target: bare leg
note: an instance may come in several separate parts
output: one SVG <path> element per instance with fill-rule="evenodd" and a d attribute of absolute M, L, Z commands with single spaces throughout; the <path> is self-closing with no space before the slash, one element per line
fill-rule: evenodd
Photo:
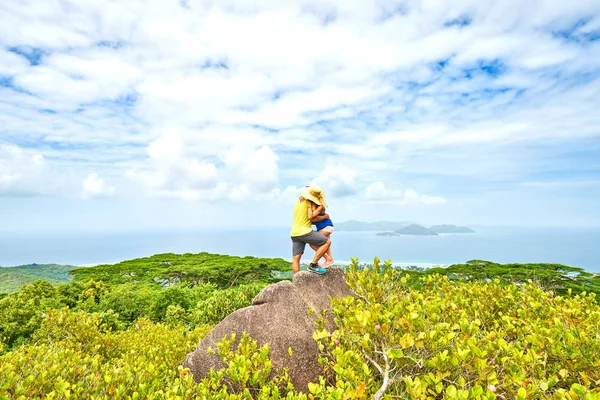
<path fill-rule="evenodd" d="M 333 257 L 331 251 L 331 244 L 330 247 L 327 252 L 326 255 L 326 259 L 329 261 L 333 261 Z"/>
<path fill-rule="evenodd" d="M 319 250 L 319 246 L 313 245 L 311 243 L 310 247 L 316 252 Z M 326 254 L 328 253 L 325 253 L 324 256 L 327 261 L 327 257 Z M 319 260 L 320 262 L 320 259 Z"/>
<path fill-rule="evenodd" d="M 331 244 L 331 242 L 328 237 L 326 243 L 319 247 L 318 248 L 312 261 L 313 264 L 318 264 L 319 261 L 327 251 Z"/>
<path fill-rule="evenodd" d="M 331 244 L 329 248 L 327 251 L 324 255 L 325 260 L 328 261 L 333 261 L 333 258 L 331 252 Z M 324 230 L 322 230 L 318 232 L 330 239 L 331 232 Z"/>
<path fill-rule="evenodd" d="M 292 257 L 292 266 L 293 274 L 295 274 L 300 271 L 300 260 L 302 256 L 302 253 L 298 255 Z"/>

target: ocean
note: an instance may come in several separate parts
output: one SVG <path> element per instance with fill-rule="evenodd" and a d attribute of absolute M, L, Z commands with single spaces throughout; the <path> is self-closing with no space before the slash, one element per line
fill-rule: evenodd
<path fill-rule="evenodd" d="M 375 232 L 335 232 L 332 236 L 332 250 L 336 261 L 349 261 L 353 256 L 363 262 L 371 262 L 375 256 L 383 260 L 390 259 L 396 263 L 407 265 L 445 265 L 464 262 L 473 259 L 482 259 L 501 263 L 516 262 L 520 263 L 535 262 L 556 263 L 579 267 L 591 272 L 600 272 L 600 228 L 591 229 L 555 228 L 541 229 L 504 228 L 500 229 L 479 229 L 475 234 L 452 234 L 433 236 L 378 237 Z M 266 230 L 116 233 L 92 234 L 15 235 L 0 234 L 0 266 L 11 266 L 34 263 L 51 263 L 81 265 L 91 265 L 116 262 L 161 253 L 190 253 L 207 252 L 243 256 L 291 258 L 291 245 L 288 228 Z M 308 247 L 302 261 L 309 261 L 313 252 Z"/>

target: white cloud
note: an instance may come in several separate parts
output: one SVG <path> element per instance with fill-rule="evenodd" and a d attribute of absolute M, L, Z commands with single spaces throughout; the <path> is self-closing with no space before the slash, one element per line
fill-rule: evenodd
<path fill-rule="evenodd" d="M 27 62 L 20 57 L 15 54 L 0 48 L 0 76 L 11 76 L 24 70 L 27 68 Z"/>
<path fill-rule="evenodd" d="M 313 181 L 312 183 L 323 188 L 326 194 L 335 197 L 341 197 L 350 196 L 356 194 L 358 190 L 356 181 L 357 173 L 352 169 L 342 165 L 326 166 Z"/>
<path fill-rule="evenodd" d="M 108 197 L 114 196 L 116 190 L 115 186 L 110 185 L 96 173 L 91 173 L 86 176 L 82 182 L 82 197 L 86 199 Z"/>
<path fill-rule="evenodd" d="M 370 201 L 379 202 L 391 202 L 401 204 L 424 204 L 428 205 L 433 204 L 443 204 L 447 203 L 447 200 L 441 197 L 435 196 L 431 196 L 417 193 L 415 190 L 409 189 L 402 190 L 398 189 L 388 189 L 383 182 L 373 182 L 372 184 L 365 188 L 365 198 Z"/>
<path fill-rule="evenodd" d="M 287 205 L 294 204 L 299 197 L 301 188 L 293 186 L 288 186 L 282 190 L 280 188 L 276 188 L 271 192 L 270 197 L 271 200 L 280 205 Z"/>
<path fill-rule="evenodd" d="M 5 196 L 30 196 L 43 195 L 51 192 L 53 188 L 53 182 L 52 178 L 48 173 L 44 157 L 40 154 L 30 154 L 23 149 L 17 146 L 0 144 L 0 197 Z"/>
<path fill-rule="evenodd" d="M 152 160 L 165 160 L 167 161 L 174 160 L 181 156 L 183 151 L 183 139 L 182 135 L 178 130 L 170 129 L 162 136 L 150 143 L 147 149 L 148 154 Z"/>
<path fill-rule="evenodd" d="M 279 186 L 278 156 L 267 146 L 256 148 L 249 146 L 234 146 L 222 154 L 220 167 L 193 153 L 192 149 L 188 148 L 184 135 L 176 129 L 170 129 L 162 136 L 153 141 L 147 148 L 146 170 L 135 169 L 129 172 L 129 177 L 135 181 L 140 181 L 149 191 L 151 195 L 162 197 L 212 201 L 224 198 L 236 201 L 246 200 L 252 193 L 259 192 L 267 196 Z"/>
<path fill-rule="evenodd" d="M 404 192 L 400 190 L 387 189 L 384 183 L 380 182 L 374 182 L 365 189 L 365 195 L 368 200 L 401 200 L 404 196 Z"/>
<path fill-rule="evenodd" d="M 235 146 L 224 154 L 223 159 L 226 171 L 230 179 L 241 185 L 262 190 L 270 190 L 277 186 L 279 182 L 279 172 L 278 163 L 279 157 L 267 146 L 263 146 L 259 148 L 245 147 Z"/>
<path fill-rule="evenodd" d="M 600 135 L 600 43 L 596 40 L 600 10 L 596 0 L 583 0 L 573 3 L 475 0 L 407 2 L 329 0 L 317 3 L 306 0 L 248 2 L 235 0 L 187 2 L 172 0 L 133 0 L 125 2 L 50 0 L 42 2 L 8 2 L 0 12 L 0 135 L 4 144 L 28 146 L 20 155 L 0 160 L 0 192 L 7 194 L 68 194 L 80 192 L 82 171 L 104 177 L 119 188 L 119 196 L 138 196 L 119 181 L 122 175 L 134 179 L 148 195 L 171 198 L 244 201 L 264 192 L 274 201 L 292 200 L 294 188 L 313 179 L 332 196 L 351 201 L 375 180 L 394 187 L 421 187 L 449 198 L 467 186 L 480 194 L 495 189 L 496 181 L 534 181 L 547 170 L 545 160 L 561 159 L 553 167 L 556 174 L 569 174 L 578 151 L 600 153 L 591 145 Z M 386 195 L 406 202 L 437 203 L 443 198 L 385 187 Z M 44 154 L 37 168 L 31 156 Z"/>
<path fill-rule="evenodd" d="M 216 166 L 212 163 L 203 161 L 186 154 L 182 134 L 174 129 L 170 129 L 162 136 L 151 142 L 147 149 L 146 170 L 129 170 L 129 177 L 135 181 L 139 181 L 148 189 L 150 194 L 155 196 L 181 198 L 187 200 L 194 200 L 202 198 L 213 199 L 220 197 L 214 194 L 223 192 L 223 187 L 218 185 Z M 208 197 L 205 192 L 214 192 Z"/>

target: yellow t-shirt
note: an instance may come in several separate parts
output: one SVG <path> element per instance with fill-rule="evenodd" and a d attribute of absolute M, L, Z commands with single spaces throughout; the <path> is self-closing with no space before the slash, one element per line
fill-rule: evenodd
<path fill-rule="evenodd" d="M 294 207 L 294 218 L 290 235 L 291 237 L 306 235 L 312 231 L 312 223 L 308 217 L 308 205 L 307 201 L 303 200 L 296 203 Z"/>

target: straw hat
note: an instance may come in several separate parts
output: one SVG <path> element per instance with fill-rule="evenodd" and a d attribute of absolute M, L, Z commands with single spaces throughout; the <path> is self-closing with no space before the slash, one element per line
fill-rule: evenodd
<path fill-rule="evenodd" d="M 301 196 L 308 200 L 313 202 L 318 205 L 322 205 L 327 208 L 328 206 L 325 200 L 325 196 L 324 192 L 320 187 L 314 186 L 307 186 L 301 190 Z"/>

